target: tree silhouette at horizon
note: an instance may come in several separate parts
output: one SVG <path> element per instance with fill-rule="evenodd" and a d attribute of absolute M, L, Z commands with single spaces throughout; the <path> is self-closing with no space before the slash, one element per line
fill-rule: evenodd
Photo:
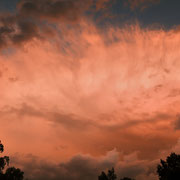
<path fill-rule="evenodd" d="M 159 180 L 180 180 L 180 155 L 179 155 L 175 153 L 171 153 L 165 160 L 160 159 L 160 164 L 157 165 L 157 175 L 159 176 Z M 4 156 L 0 157 L 0 180 L 23 180 L 24 178 L 24 172 L 22 171 L 18 168 L 12 167 L 8 167 L 9 165 L 9 160 L 10 162 L 9 156 Z M 116 180 L 118 179 L 117 176 L 115 173 L 114 167 L 106 173 L 103 170 L 99 177 L 98 178 L 98 180 Z M 4 145 L 3 145 L 0 140 L 0 153 L 3 153 L 4 151 Z M 121 178 L 118 180 L 136 180 L 128 177 L 123 177 L 125 178 Z"/>
<path fill-rule="evenodd" d="M 159 165 L 158 163 L 157 169 L 157 173 L 159 177 L 159 180 L 180 180 L 180 155 L 178 155 L 175 153 L 171 153 L 166 159 L 166 161 L 162 160 L 161 158 L 160 163 Z"/>
<path fill-rule="evenodd" d="M 129 177 L 125 177 L 120 179 L 121 180 L 134 180 L 136 179 L 127 178 Z"/>
<path fill-rule="evenodd" d="M 100 176 L 99 175 L 98 180 L 116 180 L 117 178 L 117 174 L 116 176 L 115 171 L 113 167 L 110 171 L 109 169 L 107 175 L 103 170 Z M 125 177 L 120 179 L 121 180 L 135 180 L 127 177 Z"/>
<path fill-rule="evenodd" d="M 3 156 L 5 157 L 0 157 L 0 180 L 23 180 L 24 178 L 24 172 L 23 172 L 19 169 L 20 168 L 10 167 L 6 169 L 5 174 L 4 172 L 4 168 L 5 170 L 6 166 L 9 166 L 9 160 L 10 162 L 9 156 Z M 3 153 L 4 151 L 4 146 L 1 142 L 0 140 L 0 153 Z"/>

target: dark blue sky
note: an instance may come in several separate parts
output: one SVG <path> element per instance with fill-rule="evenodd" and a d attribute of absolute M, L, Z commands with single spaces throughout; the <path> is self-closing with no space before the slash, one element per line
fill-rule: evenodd
<path fill-rule="evenodd" d="M 112 7 L 108 5 L 109 9 L 105 11 L 107 12 L 111 15 L 113 15 L 113 18 L 109 18 L 104 16 L 104 13 L 106 12 L 100 10 L 99 12 L 95 13 L 94 20 L 97 20 L 99 16 L 101 20 L 97 22 L 102 25 L 109 23 L 112 24 L 121 25 L 125 23 L 130 23 L 135 22 L 137 19 L 143 27 L 146 27 L 153 24 L 157 24 L 165 28 L 170 28 L 172 27 L 180 24 L 180 0 L 160 0 L 160 3 L 157 3 L 149 5 L 148 8 L 144 9 L 143 11 L 138 8 L 137 8 L 133 10 L 129 8 L 131 7 L 124 6 L 124 4 L 125 0 L 116 0 Z M 0 3 L 0 11 L 14 11 L 16 8 L 16 3 L 20 0 L 1 0 Z M 112 4 L 112 1 L 110 1 L 109 4 Z M 103 16 L 106 18 L 102 18 Z"/>
<path fill-rule="evenodd" d="M 157 26 L 157 25 L 168 29 L 174 26 L 176 26 L 180 24 L 180 1 L 178 0 L 160 0 L 160 3 L 152 4 L 143 10 L 139 8 L 133 9 L 133 11 L 130 7 L 124 6 L 124 2 L 121 0 L 117 0 L 115 4 L 114 3 L 111 9 L 110 7 L 110 12 L 113 14 L 114 18 L 106 18 L 106 23 L 107 21 L 112 22 L 118 24 L 131 23 L 135 22 L 136 20 L 143 26 L 141 27 L 153 26 L 151 25 Z M 103 16 L 103 12 L 99 13 L 97 14 Z"/>
<path fill-rule="evenodd" d="M 14 11 L 16 8 L 16 3 L 20 0 L 0 0 L 0 10 L 3 11 L 8 11 L 6 10 L 10 11 Z"/>

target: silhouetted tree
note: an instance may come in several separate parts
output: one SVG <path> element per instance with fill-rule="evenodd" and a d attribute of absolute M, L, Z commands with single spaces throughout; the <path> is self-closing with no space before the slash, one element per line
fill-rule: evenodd
<path fill-rule="evenodd" d="M 11 167 L 7 169 L 5 175 L 6 179 L 9 180 L 23 180 L 23 176 L 24 172 L 23 172 L 19 169 L 17 167 L 17 169 L 13 167 Z"/>
<path fill-rule="evenodd" d="M 2 171 L 6 168 L 5 167 L 9 165 L 9 157 L 7 156 L 3 156 L 5 157 L 0 157 L 0 180 L 23 180 L 23 176 L 24 172 L 23 172 L 19 169 L 14 168 L 14 167 L 7 168 L 5 173 Z M 0 153 L 3 153 L 4 149 L 4 147 L 2 143 L 1 142 L 0 140 Z"/>
<path fill-rule="evenodd" d="M 114 169 L 113 167 L 110 171 L 109 169 L 107 175 L 103 170 L 100 176 L 99 175 L 98 180 L 116 180 L 117 178 L 116 174 L 115 173 Z M 127 178 L 129 177 L 125 177 L 119 180 L 134 180 L 136 179 Z"/>
<path fill-rule="evenodd" d="M 9 165 L 9 157 L 7 156 L 3 156 L 5 157 L 0 157 L 0 174 L 2 178 L 3 174 L 2 176 L 3 172 L 3 171 L 6 165 Z M 0 153 L 3 153 L 4 149 L 4 147 L 2 143 L 1 142 L 0 140 Z"/>
<path fill-rule="evenodd" d="M 136 179 L 127 178 L 129 177 L 125 177 L 120 179 L 121 180 L 134 180 Z"/>
<path fill-rule="evenodd" d="M 108 177 L 107 176 L 103 171 L 100 176 L 99 175 L 98 180 L 108 180 Z"/>
<path fill-rule="evenodd" d="M 157 167 L 157 172 L 159 176 L 159 180 L 180 180 L 180 155 L 174 154 L 176 153 L 171 153 L 166 159 L 166 161 L 162 160 L 161 158 L 160 163 Z"/>
<path fill-rule="evenodd" d="M 1 142 L 0 140 L 0 152 L 2 153 L 4 151 L 4 147 L 2 143 Z"/>
<path fill-rule="evenodd" d="M 116 174 L 115 173 L 114 168 L 111 169 L 113 170 L 108 170 L 107 176 L 106 173 L 105 174 L 104 170 L 98 178 L 100 180 L 116 180 L 117 178 Z"/>

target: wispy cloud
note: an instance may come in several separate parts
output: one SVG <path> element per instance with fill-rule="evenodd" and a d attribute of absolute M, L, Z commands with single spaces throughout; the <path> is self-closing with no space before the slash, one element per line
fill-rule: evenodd
<path fill-rule="evenodd" d="M 116 28 L 110 27 L 104 30 L 98 28 L 90 21 L 80 20 L 77 25 L 59 23 L 58 19 L 62 16 L 69 16 L 70 11 L 66 9 L 71 5 L 64 5 L 67 12 L 63 14 L 57 14 L 57 18 L 50 13 L 53 17 L 48 16 L 53 4 L 43 4 L 43 8 L 48 10 L 40 13 L 36 8 L 41 7 L 41 1 L 37 1 L 37 4 L 33 5 L 34 1 L 27 5 L 23 0 L 19 6 L 23 14 L 23 8 L 28 8 L 32 11 L 36 11 L 32 16 L 38 16 L 39 20 L 53 18 L 52 22 L 56 22 L 56 27 L 47 25 L 52 30 L 52 34 L 40 33 L 40 27 L 35 21 L 23 22 L 16 17 L 9 15 L 2 18 L 2 27 L 0 31 L 2 40 L 2 47 L 13 47 L 13 53 L 5 53 L 0 55 L 0 95 L 1 139 L 6 142 L 10 152 L 31 153 L 41 158 L 62 159 L 55 173 L 62 172 L 62 176 L 66 177 L 68 172 L 72 170 L 77 162 L 85 162 L 87 166 L 87 173 L 92 172 L 92 163 L 97 163 L 97 169 L 103 167 L 101 160 L 94 160 L 93 156 L 100 157 L 108 151 L 113 149 L 127 156 L 136 152 L 138 161 L 155 161 L 162 151 L 170 151 L 177 143 L 179 138 L 178 121 L 177 117 L 180 105 L 179 96 L 180 83 L 179 74 L 179 59 L 180 55 L 179 42 L 179 31 L 172 29 L 170 31 L 146 29 L 142 29 L 137 25 Z M 141 164 L 136 169 L 135 165 L 127 163 L 132 175 L 145 177 Z M 91 154 L 90 158 L 85 157 L 81 154 Z M 24 164 L 26 172 L 30 165 Z M 124 169 L 121 173 L 125 175 L 128 172 Z M 90 177 L 97 177 L 97 174 L 90 174 Z M 85 175 L 78 172 L 77 177 Z M 38 164 L 39 169 L 46 167 Z M 52 168 L 55 164 L 48 166 L 47 169 Z M 44 178 L 43 171 L 39 178 Z M 12 43 L 21 43 L 13 46 Z M 150 172 L 152 179 L 154 174 Z M 63 164 L 64 160 L 69 162 Z M 47 176 L 51 177 L 49 171 Z M 81 155 L 76 157 L 76 153 Z"/>

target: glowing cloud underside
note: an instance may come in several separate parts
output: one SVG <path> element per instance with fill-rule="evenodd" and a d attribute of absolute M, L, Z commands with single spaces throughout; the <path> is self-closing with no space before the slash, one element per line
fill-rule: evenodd
<path fill-rule="evenodd" d="M 66 160 L 79 153 L 89 154 L 93 156 L 105 155 L 107 151 L 109 151 L 115 148 L 119 152 L 127 154 L 137 152 L 140 159 L 156 159 L 161 151 L 171 150 L 177 143 L 179 136 L 178 116 L 180 105 L 180 32 L 173 30 L 166 32 L 162 30 L 144 30 L 136 26 L 125 28 L 110 29 L 105 32 L 101 32 L 92 25 L 82 22 L 79 27 L 70 29 L 61 25 L 57 26 L 55 37 L 47 39 L 33 39 L 20 47 L 14 47 L 13 52 L 6 50 L 5 54 L 0 56 L 0 107 L 1 123 L 0 130 L 2 139 L 7 139 L 10 153 L 15 151 L 18 144 L 20 147 L 19 152 L 23 152 L 32 153 L 43 158 L 46 157 L 56 160 Z M 53 155 L 48 153 L 53 150 Z"/>

